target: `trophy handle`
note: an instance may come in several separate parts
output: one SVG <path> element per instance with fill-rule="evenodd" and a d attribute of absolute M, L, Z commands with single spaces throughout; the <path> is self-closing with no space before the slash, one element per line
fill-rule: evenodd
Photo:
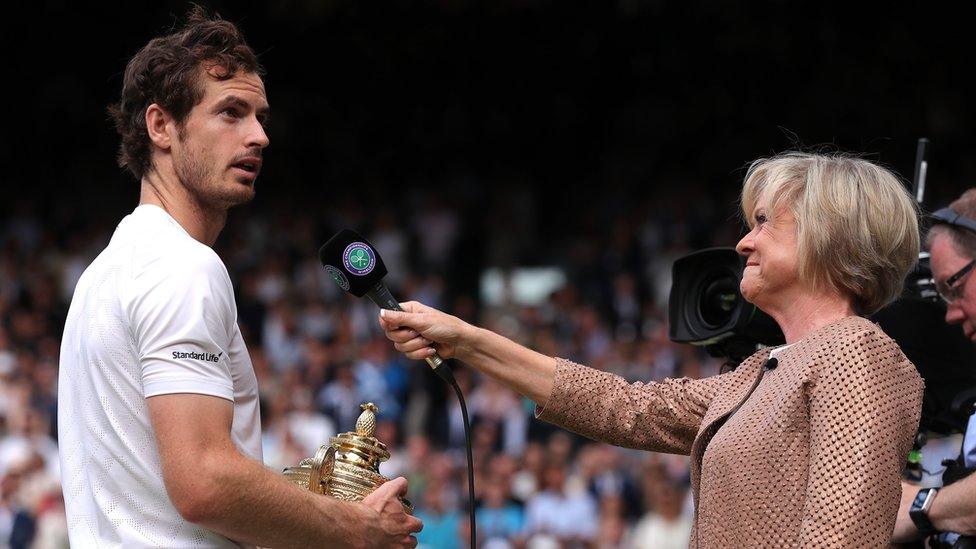
<path fill-rule="evenodd" d="M 330 445 L 321 445 L 311 460 L 309 478 L 309 489 L 317 494 L 325 494 L 325 486 L 322 480 L 326 481 L 331 476 L 334 464 L 334 457 L 335 449 Z"/>

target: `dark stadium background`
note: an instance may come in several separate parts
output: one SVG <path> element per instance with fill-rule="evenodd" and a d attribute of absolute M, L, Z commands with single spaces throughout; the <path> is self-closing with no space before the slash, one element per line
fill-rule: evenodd
<path fill-rule="evenodd" d="M 567 272 L 573 293 L 556 296 L 544 308 L 573 307 L 575 322 L 522 335 L 554 352 L 583 349 L 587 330 L 604 330 L 624 346 L 632 344 L 613 296 L 621 275 L 633 277 L 646 312 L 638 327 L 656 347 L 680 357 L 670 374 L 701 375 L 711 368 L 705 357 L 655 339 L 665 305 L 652 274 L 684 252 L 712 245 L 732 245 L 740 233 L 736 195 L 750 160 L 794 148 L 859 152 L 910 179 L 918 137 L 932 140 L 926 208 L 934 210 L 976 182 L 976 157 L 973 153 L 972 22 L 949 7 L 786 1 L 688 3 L 644 0 L 593 2 L 497 1 L 389 2 L 286 0 L 203 3 L 240 25 L 267 70 L 271 140 L 254 203 L 234 209 L 217 246 L 236 284 L 243 323 L 259 322 L 278 309 L 248 294 L 248 285 L 273 274 L 291 278 L 321 242 L 343 225 L 374 235 L 387 221 L 406 237 L 405 275 L 396 288 L 404 298 L 435 293 L 445 307 L 491 324 L 509 313 L 524 326 L 538 325 L 538 310 L 490 311 L 477 298 L 481 273 L 491 267 L 556 266 Z M 187 2 L 78 3 L 44 0 L 7 12 L 2 23 L 4 113 L 0 141 L 0 337 L 0 349 L 17 358 L 1 385 L 29 387 L 31 404 L 53 433 L 52 366 L 67 301 L 49 297 L 58 282 L 57 258 L 89 258 L 138 199 L 138 185 L 114 161 L 118 141 L 104 110 L 118 95 L 125 63 L 148 39 L 172 27 L 187 12 Z M 656 506 L 642 498 L 642 471 L 672 471 L 674 463 L 627 454 L 619 458 L 628 525 Z M 425 211 L 454 216 L 454 238 L 440 256 L 425 256 Z M 409 365 L 410 390 L 434 391 L 434 408 L 449 406 L 451 397 L 423 369 Z M 575 438 L 564 471 L 577 472 L 598 451 Z M 530 433 L 558 463 L 564 442 L 537 425 Z M 430 425 L 432 446 L 450 448 L 449 425 Z M 352 308 L 352 301 L 329 295 L 323 301 L 330 312 Z M 662 372 L 640 366 L 621 373 L 647 380 Z M 451 489 L 463 492 L 462 468 L 454 458 Z M 291 295 L 283 306 L 303 315 L 302 296 Z M 372 351 L 366 342 L 339 350 L 355 356 Z M 12 427 L 0 421 L 0 451 Z M 252 330 L 248 347 L 260 351 L 260 335 Z M 339 352 L 330 338 L 325 351 Z"/>
<path fill-rule="evenodd" d="M 973 110 L 971 23 L 952 10 L 775 1 L 690 3 L 638 0 L 603 2 L 502 1 L 382 2 L 290 0 L 278 2 L 210 2 L 223 17 L 239 22 L 268 70 L 267 86 L 273 108 L 272 143 L 255 208 L 269 207 L 277 201 L 300 200 L 306 208 L 344 196 L 367 202 L 382 194 L 403 205 L 411 189 L 422 187 L 452 197 L 451 182 L 466 177 L 474 187 L 500 193 L 510 183 L 546 193 L 537 210 L 547 234 L 557 233 L 554 221 L 570 212 L 593 211 L 617 195 L 638 196 L 680 192 L 691 185 L 732 196 L 748 160 L 793 146 L 825 144 L 868 154 L 910 177 L 916 138 L 926 136 L 934 142 L 930 185 L 933 199 L 947 197 L 973 179 L 975 167 L 969 139 Z M 151 37 L 168 28 L 186 11 L 186 2 L 100 3 L 84 6 L 62 1 L 39 1 L 4 22 L 6 112 L 0 159 L 5 167 L 4 209 L 18 196 L 45 203 L 63 194 L 97 212 L 132 204 L 136 186 L 111 163 L 117 142 L 103 108 L 117 97 L 125 61 Z"/>

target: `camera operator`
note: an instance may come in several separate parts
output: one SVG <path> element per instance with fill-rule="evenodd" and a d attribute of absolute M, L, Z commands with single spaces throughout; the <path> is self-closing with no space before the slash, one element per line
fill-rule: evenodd
<path fill-rule="evenodd" d="M 976 475 L 971 474 L 976 468 L 976 413 L 969 420 L 959 459 L 947 463 L 942 488 L 920 488 L 915 484 L 903 482 L 902 500 L 894 531 L 893 542 L 902 543 L 929 538 L 930 547 L 976 548 Z M 933 224 L 927 236 L 932 273 L 938 293 L 947 305 L 945 320 L 950 324 L 961 324 L 965 336 L 976 344 L 976 285 L 972 271 L 976 265 L 976 187 L 967 191 L 949 206 L 932 214 Z"/>

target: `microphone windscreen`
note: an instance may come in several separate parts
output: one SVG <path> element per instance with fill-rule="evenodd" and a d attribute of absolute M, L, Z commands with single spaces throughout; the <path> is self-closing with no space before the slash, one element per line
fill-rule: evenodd
<path fill-rule="evenodd" d="M 373 246 L 363 237 L 351 229 L 342 229 L 320 248 L 319 253 L 320 260 L 327 271 L 339 286 L 344 290 L 358 297 L 362 297 L 380 281 L 388 272 L 380 256 Z"/>

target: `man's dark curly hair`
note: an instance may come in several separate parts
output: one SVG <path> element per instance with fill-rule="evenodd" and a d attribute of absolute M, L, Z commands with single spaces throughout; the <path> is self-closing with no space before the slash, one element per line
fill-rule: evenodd
<path fill-rule="evenodd" d="M 121 138 L 118 162 L 138 179 L 152 169 L 152 144 L 148 134 L 145 119 L 146 109 L 155 102 L 170 114 L 181 127 L 194 106 L 202 100 L 204 92 L 203 69 L 222 81 L 231 78 L 239 71 L 263 75 L 263 70 L 255 53 L 245 42 L 243 35 L 233 23 L 222 19 L 218 15 L 210 16 L 201 6 L 193 5 L 183 28 L 165 36 L 154 38 L 129 61 L 125 72 L 121 97 L 118 102 L 109 106 L 108 111 Z"/>

